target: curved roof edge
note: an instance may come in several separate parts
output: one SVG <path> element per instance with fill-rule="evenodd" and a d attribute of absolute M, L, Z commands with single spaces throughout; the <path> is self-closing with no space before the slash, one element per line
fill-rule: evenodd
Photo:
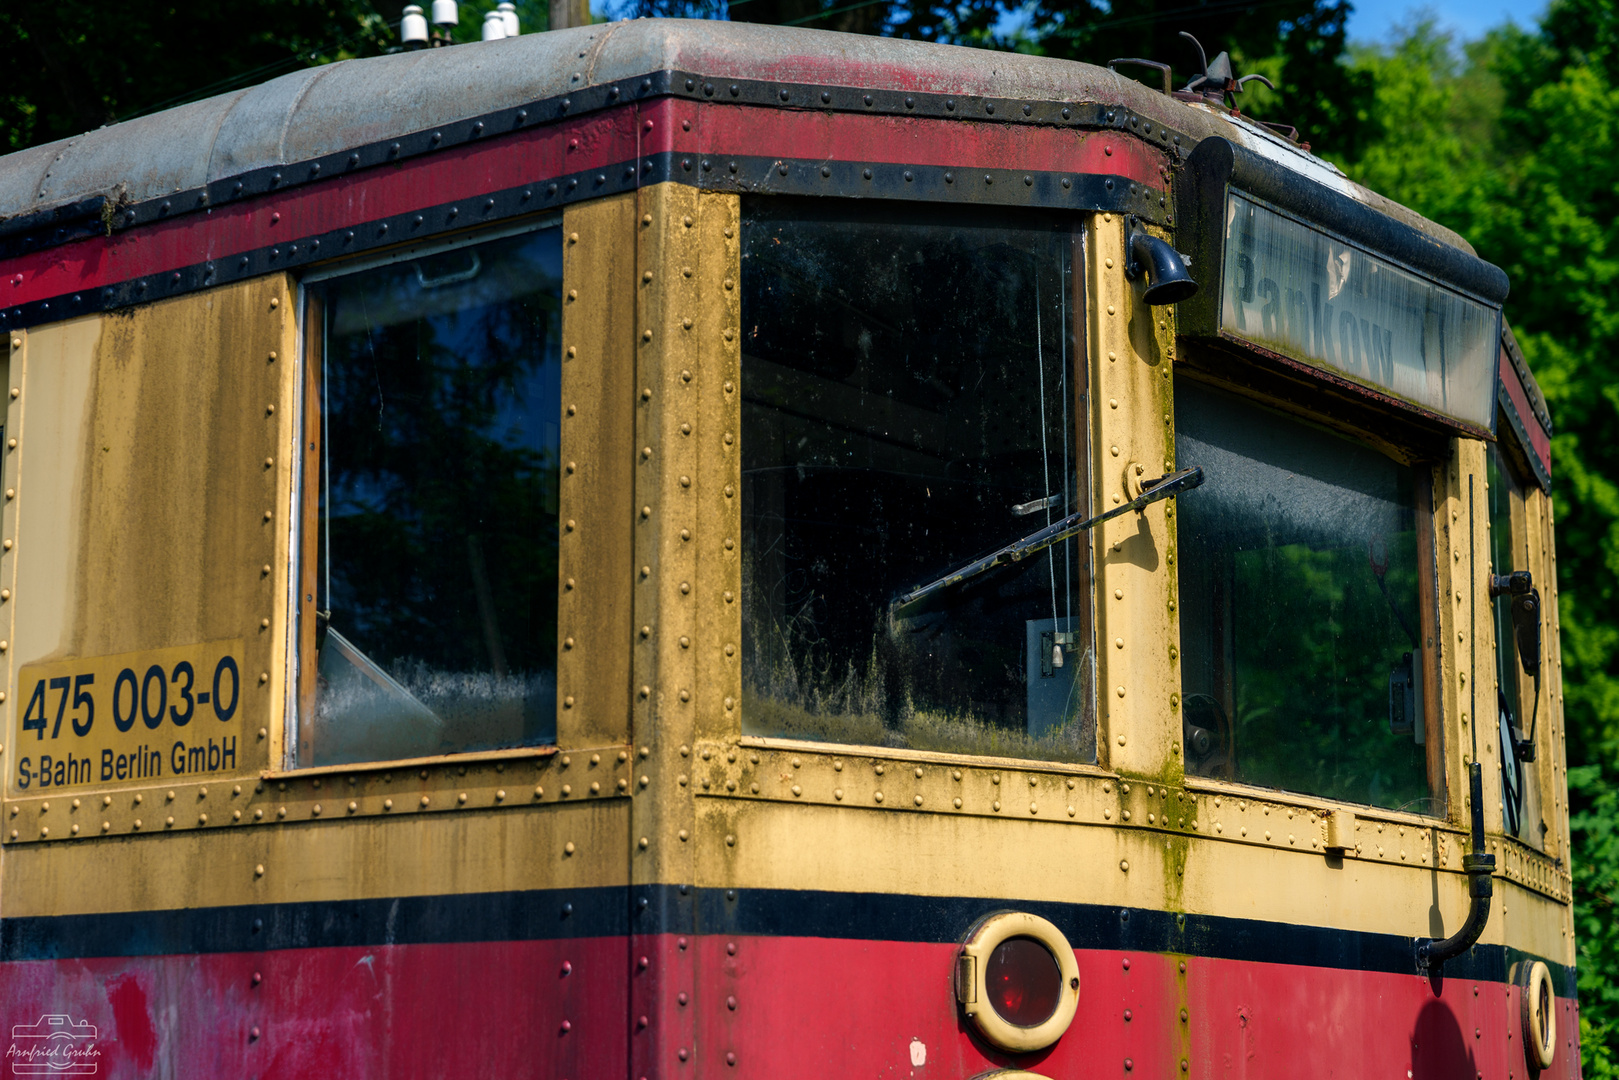
<path fill-rule="evenodd" d="M 699 20 L 643 19 L 348 61 L 300 71 L 248 88 L 0 157 L 0 220 L 40 217 L 95 197 L 135 203 L 197 188 L 259 168 L 286 165 L 655 71 L 681 70 L 718 78 L 767 79 L 838 86 L 1120 106 L 1193 137 L 1221 136 L 1472 255 L 1474 249 L 1459 235 L 1349 180 L 1331 164 L 1252 124 L 1215 109 L 1183 104 L 1100 66 L 1044 57 L 798 28 Z"/>

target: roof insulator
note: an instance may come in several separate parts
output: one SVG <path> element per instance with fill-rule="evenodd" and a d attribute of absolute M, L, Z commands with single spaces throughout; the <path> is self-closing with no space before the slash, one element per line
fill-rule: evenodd
<path fill-rule="evenodd" d="M 411 49 L 425 47 L 429 41 L 427 21 L 422 7 L 416 4 L 405 6 L 400 26 L 400 35 L 403 46 Z"/>
<path fill-rule="evenodd" d="M 505 19 L 499 11 L 490 11 L 485 14 L 481 36 L 483 41 L 503 40 L 507 35 Z"/>
<path fill-rule="evenodd" d="M 459 14 L 456 0 L 432 0 L 432 24 L 436 27 L 446 30 L 451 30 L 459 24 Z"/>
<path fill-rule="evenodd" d="M 520 35 L 519 20 L 515 4 L 508 0 L 503 0 L 498 4 L 497 9 L 504 18 L 506 37 L 515 37 Z"/>

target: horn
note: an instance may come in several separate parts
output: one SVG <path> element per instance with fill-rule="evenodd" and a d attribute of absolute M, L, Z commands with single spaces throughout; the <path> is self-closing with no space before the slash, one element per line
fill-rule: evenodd
<path fill-rule="evenodd" d="M 1183 258 L 1170 244 L 1140 229 L 1131 234 L 1129 245 L 1129 258 L 1126 270 L 1127 275 L 1132 281 L 1145 273 L 1147 284 L 1143 298 L 1147 304 L 1155 306 L 1176 303 L 1188 299 L 1196 293 L 1198 286 L 1190 275 Z"/>

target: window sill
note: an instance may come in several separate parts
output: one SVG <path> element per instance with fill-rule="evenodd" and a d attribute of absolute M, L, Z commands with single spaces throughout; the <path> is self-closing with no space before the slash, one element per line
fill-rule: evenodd
<path fill-rule="evenodd" d="M 457 753 L 373 762 L 363 762 L 302 768 L 261 770 L 258 777 L 263 780 L 300 779 L 345 774 L 359 774 L 436 767 L 453 764 L 472 764 L 493 761 L 523 760 L 549 757 L 561 752 L 557 745 L 543 746 Z"/>

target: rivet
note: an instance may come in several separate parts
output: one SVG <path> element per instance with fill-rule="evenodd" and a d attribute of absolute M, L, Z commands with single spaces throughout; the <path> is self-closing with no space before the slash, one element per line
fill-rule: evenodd
<path fill-rule="evenodd" d="M 255 865 L 255 876 L 262 877 L 266 871 L 262 864 Z"/>

